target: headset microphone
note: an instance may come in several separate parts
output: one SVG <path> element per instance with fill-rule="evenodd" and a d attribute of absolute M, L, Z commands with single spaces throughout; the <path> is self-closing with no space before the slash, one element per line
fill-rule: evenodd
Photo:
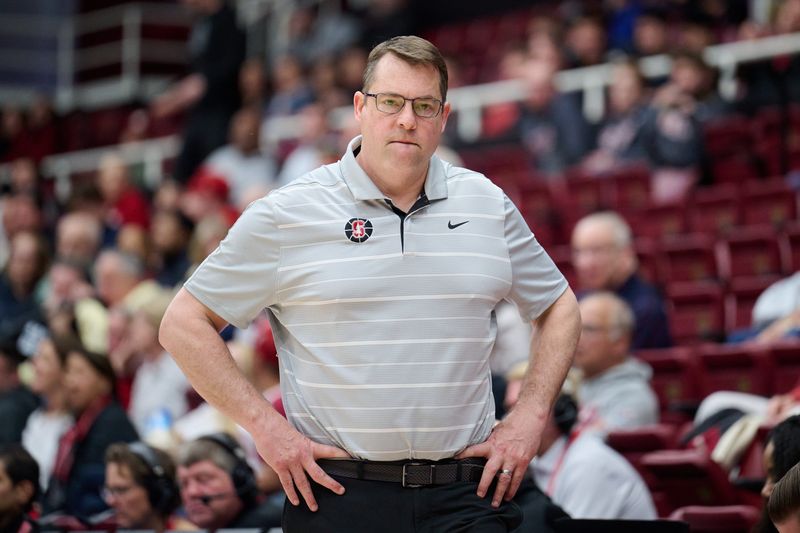
<path fill-rule="evenodd" d="M 200 501 L 204 505 L 208 506 L 213 500 L 220 499 L 226 497 L 230 495 L 230 493 L 220 493 L 216 494 L 212 494 L 199 496 L 192 498 Z"/>

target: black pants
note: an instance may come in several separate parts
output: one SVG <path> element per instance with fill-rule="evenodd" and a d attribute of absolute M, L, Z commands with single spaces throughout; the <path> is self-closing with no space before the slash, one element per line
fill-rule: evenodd
<path fill-rule="evenodd" d="M 319 507 L 317 512 L 311 512 L 302 500 L 300 505 L 295 507 L 287 500 L 284 506 L 282 525 L 284 533 L 349 532 L 417 532 L 421 533 L 490 532 L 508 532 L 519 526 L 522 520 L 522 512 L 514 502 L 502 502 L 498 509 L 491 507 L 494 483 L 485 498 L 479 498 L 476 493 L 478 484 L 474 482 L 458 482 L 445 485 L 415 488 L 404 488 L 398 483 L 357 480 L 335 476 L 347 491 L 341 497 L 312 481 L 313 492 Z"/>

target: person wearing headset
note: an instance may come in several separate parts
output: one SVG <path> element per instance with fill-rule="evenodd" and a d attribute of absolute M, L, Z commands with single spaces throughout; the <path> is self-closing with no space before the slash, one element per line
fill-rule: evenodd
<path fill-rule="evenodd" d="M 141 442 L 127 443 L 116 443 L 109 446 L 105 454 L 105 485 L 103 491 L 104 498 L 114 512 L 114 521 L 119 529 L 145 529 L 161 533 L 169 529 L 183 529 L 173 515 L 180 502 L 180 495 L 175 476 L 175 464 L 169 455 L 163 451 L 149 446 Z"/>
<path fill-rule="evenodd" d="M 179 450 L 177 475 L 184 509 L 189 520 L 198 527 L 212 532 L 218 529 L 247 528 L 257 527 L 265 531 L 273 527 L 280 527 L 282 506 L 275 506 L 265 502 L 262 506 L 253 468 L 247 463 L 245 452 L 235 438 L 226 433 L 214 433 L 202 436 L 186 444 Z"/>
<path fill-rule="evenodd" d="M 538 455 L 532 462 L 530 468 L 536 482 L 550 498 L 573 518 L 644 520 L 657 519 L 657 514 L 646 484 L 627 460 L 607 445 L 598 435 L 591 431 L 582 431 L 577 404 L 571 396 L 562 393 L 557 399 L 544 430 Z"/>

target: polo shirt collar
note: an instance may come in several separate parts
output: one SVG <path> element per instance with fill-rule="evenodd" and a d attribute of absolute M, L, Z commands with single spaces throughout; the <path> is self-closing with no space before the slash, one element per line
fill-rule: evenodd
<path fill-rule="evenodd" d="M 340 166 L 345 182 L 356 200 L 365 200 L 383 199 L 386 197 L 378 188 L 356 160 L 354 150 L 360 148 L 362 136 L 359 135 L 350 141 L 345 153 L 340 161 Z M 424 187 L 425 194 L 429 200 L 439 200 L 447 197 L 447 189 L 444 163 L 435 154 L 431 159 Z"/>

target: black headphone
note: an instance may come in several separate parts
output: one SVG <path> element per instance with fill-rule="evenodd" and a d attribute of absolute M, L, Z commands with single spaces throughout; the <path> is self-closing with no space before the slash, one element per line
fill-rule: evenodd
<path fill-rule="evenodd" d="M 146 465 L 148 473 L 143 481 L 144 487 L 147 492 L 151 506 L 164 516 L 171 514 L 180 503 L 180 494 L 176 480 L 167 475 L 166 471 L 161 462 L 151 447 L 140 441 L 127 444 L 128 450 Z"/>
<path fill-rule="evenodd" d="M 255 474 L 252 468 L 247 461 L 245 452 L 237 440 L 229 434 L 224 432 L 219 432 L 201 436 L 196 440 L 203 440 L 215 443 L 231 456 L 235 459 L 235 465 L 230 475 L 237 495 L 246 505 L 254 503 L 257 497 L 258 489 Z"/>
<path fill-rule="evenodd" d="M 578 419 L 579 410 L 576 402 L 573 397 L 567 394 L 560 394 L 553 407 L 553 419 L 560 432 L 564 435 L 569 435 Z"/>

